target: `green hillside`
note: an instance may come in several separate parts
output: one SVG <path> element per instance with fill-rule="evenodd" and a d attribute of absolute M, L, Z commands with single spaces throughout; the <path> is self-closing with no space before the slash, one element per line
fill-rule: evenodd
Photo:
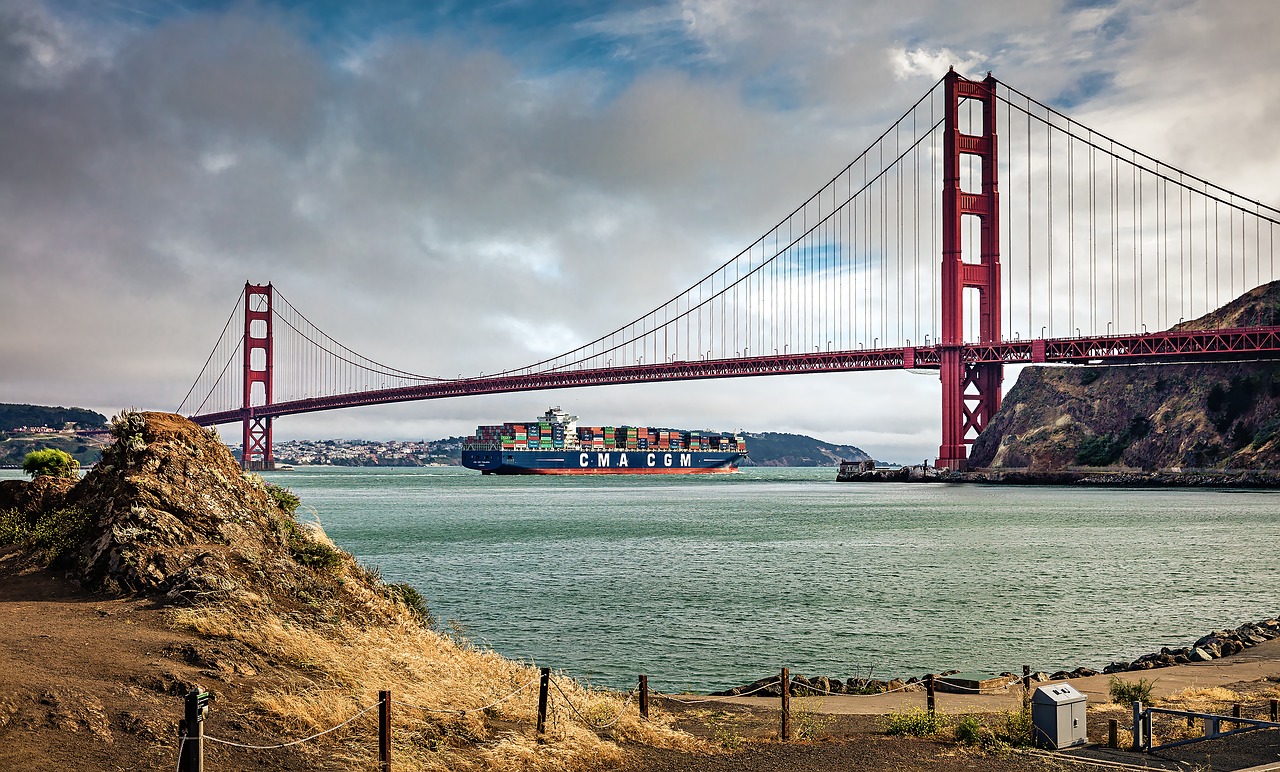
<path fill-rule="evenodd" d="M 55 448 L 69 453 L 84 465 L 96 463 L 100 456 L 102 444 L 101 438 L 85 436 L 83 432 L 106 432 L 107 420 L 105 416 L 87 409 L 0 403 L 0 466 L 20 466 L 27 453 L 39 449 Z M 46 429 L 54 431 L 18 431 L 23 429 Z"/>
<path fill-rule="evenodd" d="M 859 461 L 870 459 L 869 455 L 856 446 L 831 444 L 803 435 L 771 432 L 757 433 L 747 432 L 745 436 L 750 459 L 741 465 L 776 466 L 837 466 L 841 460 Z"/>

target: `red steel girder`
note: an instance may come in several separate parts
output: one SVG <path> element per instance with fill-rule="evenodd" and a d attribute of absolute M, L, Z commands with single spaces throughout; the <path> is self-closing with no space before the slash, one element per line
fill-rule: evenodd
<path fill-rule="evenodd" d="M 507 374 L 356 393 L 311 398 L 194 416 L 191 420 L 206 426 L 247 420 L 359 406 L 475 395 L 620 384 L 739 377 L 755 377 L 824 372 L 907 369 L 940 369 L 943 346 L 915 347 L 809 353 L 792 355 L 660 363 L 624 367 Z M 1280 326 L 1073 338 L 1004 341 L 985 344 L 970 344 L 956 348 L 965 367 L 983 363 L 1003 364 L 1062 363 L 1110 365 L 1280 359 Z"/>

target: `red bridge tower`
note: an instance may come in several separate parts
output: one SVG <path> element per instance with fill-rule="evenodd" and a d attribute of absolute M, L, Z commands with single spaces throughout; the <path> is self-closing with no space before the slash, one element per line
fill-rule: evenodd
<path fill-rule="evenodd" d="M 944 166 L 942 240 L 942 323 L 940 353 L 942 392 L 942 441 L 936 467 L 962 471 L 967 463 L 967 446 L 984 429 L 1000 406 L 1004 365 L 998 363 L 966 364 L 962 358 L 965 289 L 978 290 L 979 336 L 982 344 L 1000 341 L 1000 262 L 995 80 L 990 74 L 981 82 L 966 80 L 952 70 L 945 77 Z M 981 104 L 982 126 L 979 134 L 961 133 L 958 118 L 962 100 L 975 100 Z M 981 192 L 965 192 L 960 185 L 961 159 L 965 154 L 980 159 Z M 962 254 L 962 224 L 966 216 L 977 218 L 980 235 L 980 254 L 976 256 Z"/>
<path fill-rule="evenodd" d="M 255 407 L 273 404 L 273 391 L 272 284 L 254 285 L 246 282 L 244 293 L 244 339 L 242 446 L 242 468 L 246 470 L 274 470 L 271 416 L 255 416 Z"/>

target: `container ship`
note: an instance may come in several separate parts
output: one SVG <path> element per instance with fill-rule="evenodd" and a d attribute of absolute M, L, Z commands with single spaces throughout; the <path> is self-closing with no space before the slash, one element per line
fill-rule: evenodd
<path fill-rule="evenodd" d="M 625 426 L 578 426 L 578 417 L 569 415 L 558 407 L 552 407 L 538 421 L 477 427 L 476 435 L 465 439 L 462 452 L 462 465 L 489 474 L 686 474 L 735 472 L 739 461 L 748 454 L 741 434 Z"/>

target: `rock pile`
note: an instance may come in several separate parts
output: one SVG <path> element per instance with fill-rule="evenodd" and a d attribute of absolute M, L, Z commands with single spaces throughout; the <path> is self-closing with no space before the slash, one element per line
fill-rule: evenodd
<path fill-rule="evenodd" d="M 1215 631 L 1203 636 L 1190 646 L 1179 648 L 1164 647 L 1158 652 L 1146 654 L 1130 662 L 1119 661 L 1108 664 L 1102 672 L 1108 674 L 1153 669 L 1194 662 L 1203 662 L 1235 654 L 1269 640 L 1280 637 L 1280 620 L 1273 618 L 1255 622 L 1247 623 L 1236 629 Z"/>
<path fill-rule="evenodd" d="M 1214 631 L 1202 637 L 1190 646 L 1175 649 L 1166 647 L 1157 652 L 1144 655 L 1130 662 L 1119 661 L 1108 664 L 1101 672 L 1085 666 L 1051 673 L 1035 672 L 1029 679 L 1034 683 L 1068 680 L 1106 674 L 1154 669 L 1173 665 L 1207 661 L 1235 654 L 1269 640 L 1280 637 L 1280 619 L 1273 618 L 1247 623 L 1234 630 Z M 869 695 L 894 691 L 924 691 L 926 676 L 886 680 L 854 678 L 842 679 L 836 677 L 791 675 L 792 695 L 799 696 L 831 694 Z M 780 674 L 756 680 L 750 684 L 712 693 L 716 696 L 748 696 L 781 697 Z M 1006 671 L 998 675 L 1012 681 L 1021 676 Z M 950 670 L 935 674 L 941 679 L 960 671 Z"/>

